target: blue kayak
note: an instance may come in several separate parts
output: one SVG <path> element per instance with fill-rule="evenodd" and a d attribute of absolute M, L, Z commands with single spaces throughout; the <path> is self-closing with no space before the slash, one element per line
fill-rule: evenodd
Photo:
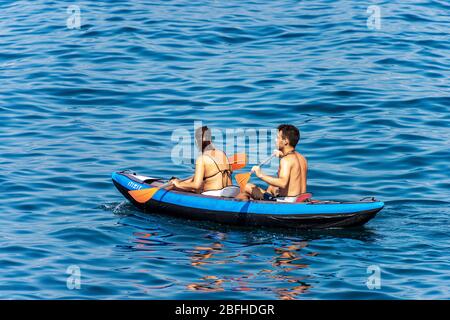
<path fill-rule="evenodd" d="M 273 201 L 259 201 L 253 200 L 249 201 L 203 195 L 194 193 L 159 189 L 150 200 L 144 203 L 137 202 L 130 196 L 129 191 L 157 187 L 166 182 L 160 179 L 144 176 L 127 171 L 112 173 L 112 180 L 117 189 L 132 203 L 139 209 L 146 212 L 166 214 L 183 218 L 198 220 L 207 220 L 225 224 L 245 226 L 256 226 L 304 229 L 335 228 L 361 226 L 374 217 L 384 207 L 384 203 L 373 199 L 354 202 L 319 201 L 296 203 L 285 203 Z"/>

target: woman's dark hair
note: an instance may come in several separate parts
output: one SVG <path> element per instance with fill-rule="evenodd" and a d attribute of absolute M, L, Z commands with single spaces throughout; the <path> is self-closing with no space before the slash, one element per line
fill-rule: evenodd
<path fill-rule="evenodd" d="M 282 137 L 288 140 L 290 145 L 295 148 L 300 138 L 300 133 L 298 129 L 295 126 L 287 124 L 281 124 L 283 125 L 279 125 L 277 129 L 281 132 Z"/>
<path fill-rule="evenodd" d="M 207 126 L 203 126 L 198 128 L 195 130 L 195 137 L 197 145 L 198 146 L 200 147 L 201 145 L 201 151 L 205 151 L 204 150 L 207 146 L 211 144 L 212 140 L 211 135 L 211 131 Z"/>

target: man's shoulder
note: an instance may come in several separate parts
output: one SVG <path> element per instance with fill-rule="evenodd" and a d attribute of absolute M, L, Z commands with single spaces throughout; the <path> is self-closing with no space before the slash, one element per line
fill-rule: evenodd
<path fill-rule="evenodd" d="M 288 164 L 293 163 L 293 160 L 294 162 L 296 157 L 295 154 L 289 154 L 287 155 L 286 155 L 280 158 L 280 164 Z"/>
<path fill-rule="evenodd" d="M 296 152 L 297 158 L 298 159 L 301 166 L 305 166 L 306 167 L 308 166 L 308 162 L 305 156 L 304 156 L 298 152 Z"/>
<path fill-rule="evenodd" d="M 306 162 L 306 157 L 302 154 L 299 152 L 297 151 L 295 152 L 297 156 L 305 160 Z"/>

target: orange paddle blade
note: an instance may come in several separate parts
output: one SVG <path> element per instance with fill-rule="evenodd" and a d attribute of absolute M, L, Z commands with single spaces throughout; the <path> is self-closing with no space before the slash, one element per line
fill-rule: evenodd
<path fill-rule="evenodd" d="M 135 190 L 131 190 L 128 192 L 133 199 L 137 202 L 142 204 L 145 203 L 153 197 L 155 193 L 160 189 L 158 188 L 146 188 L 148 189 Z"/>
<path fill-rule="evenodd" d="M 250 173 L 245 173 L 237 174 L 236 173 L 235 178 L 240 188 L 241 192 L 243 192 L 245 188 L 246 185 L 250 179 L 251 175 L 251 171 Z"/>
<path fill-rule="evenodd" d="M 229 157 L 228 160 L 231 165 L 233 171 L 239 170 L 245 167 L 247 163 L 247 157 L 245 153 L 240 153 L 242 154 L 236 154 L 232 156 Z"/>

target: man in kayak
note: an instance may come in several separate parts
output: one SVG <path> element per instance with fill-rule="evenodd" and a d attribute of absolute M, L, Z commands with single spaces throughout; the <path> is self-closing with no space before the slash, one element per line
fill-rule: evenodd
<path fill-rule="evenodd" d="M 232 171 L 231 166 L 226 155 L 223 151 L 216 149 L 212 142 L 211 131 L 206 125 L 195 130 L 195 140 L 200 152 L 200 154 L 196 161 L 195 169 L 195 173 L 193 177 L 187 180 L 181 181 L 178 179 L 173 179 L 174 189 L 198 193 L 200 192 L 205 195 L 217 196 L 234 197 L 239 193 L 239 188 L 232 185 L 231 175 Z"/>
<path fill-rule="evenodd" d="M 267 190 L 260 188 L 253 184 L 248 183 L 245 188 L 244 192 L 240 193 L 236 198 L 244 200 L 254 199 L 255 200 L 273 200 L 281 202 L 296 202 L 298 197 L 306 192 L 307 168 L 307 160 L 299 153 L 295 149 L 300 137 L 299 131 L 294 125 L 283 124 L 278 127 L 278 132 L 276 142 L 277 150 L 276 155 L 280 158 L 280 162 L 278 172 L 278 176 L 274 177 L 264 174 L 259 166 L 254 166 L 252 169 L 256 176 L 270 185 Z"/>

